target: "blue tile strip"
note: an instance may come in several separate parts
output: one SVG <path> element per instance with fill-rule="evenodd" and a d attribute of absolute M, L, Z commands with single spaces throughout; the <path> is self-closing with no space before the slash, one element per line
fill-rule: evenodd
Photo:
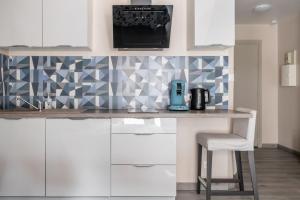
<path fill-rule="evenodd" d="M 158 109 L 165 109 L 169 104 L 169 92 L 171 80 L 180 79 L 187 81 L 187 90 L 196 87 L 201 87 L 209 89 L 212 95 L 212 101 L 208 108 L 224 109 L 228 109 L 228 91 L 229 69 L 227 56 L 213 56 L 195 57 L 173 56 L 164 57 L 160 56 L 117 56 L 107 57 L 99 56 L 95 57 L 57 56 L 21 56 L 11 57 L 0 55 L 0 96 L 3 97 L 0 101 L 0 106 L 10 109 L 20 106 L 26 107 L 28 106 L 15 100 L 18 95 L 37 106 L 37 100 L 46 101 L 48 97 L 52 99 L 52 107 L 55 109 L 80 109 L 85 108 L 96 109 L 121 109 L 147 107 L 154 107 Z"/>

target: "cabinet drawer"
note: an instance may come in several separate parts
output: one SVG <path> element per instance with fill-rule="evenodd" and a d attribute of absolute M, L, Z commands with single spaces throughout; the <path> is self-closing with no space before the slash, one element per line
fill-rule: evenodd
<path fill-rule="evenodd" d="M 157 134 L 149 135 L 143 134 L 139 135 L 135 134 L 112 134 L 112 164 L 176 164 L 176 134 Z"/>
<path fill-rule="evenodd" d="M 113 196 L 167 196 L 176 196 L 176 165 L 152 165 L 147 166 L 121 165 L 113 165 L 112 168 L 111 182 L 112 186 L 111 191 Z"/>
<path fill-rule="evenodd" d="M 176 119 L 174 118 L 157 118 L 147 119 L 127 118 L 116 118 L 112 119 L 112 133 L 164 133 L 168 134 L 169 133 L 176 133 Z"/>
<path fill-rule="evenodd" d="M 87 133 L 97 135 L 102 132 L 106 133 L 111 131 L 110 130 L 110 120 L 108 119 L 47 119 L 46 123 L 47 125 L 47 131 L 50 132 L 54 132 L 54 133 L 58 131 L 61 133 L 70 133 L 83 134 Z"/>

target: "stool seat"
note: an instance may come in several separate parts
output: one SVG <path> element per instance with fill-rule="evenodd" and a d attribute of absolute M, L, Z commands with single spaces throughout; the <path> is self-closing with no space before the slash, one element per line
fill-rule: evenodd
<path fill-rule="evenodd" d="M 207 150 L 212 151 L 224 150 L 243 151 L 253 151 L 254 149 L 253 145 L 249 142 L 248 141 L 247 139 L 235 134 L 205 133 L 199 133 L 197 136 L 197 143 L 206 148 Z"/>

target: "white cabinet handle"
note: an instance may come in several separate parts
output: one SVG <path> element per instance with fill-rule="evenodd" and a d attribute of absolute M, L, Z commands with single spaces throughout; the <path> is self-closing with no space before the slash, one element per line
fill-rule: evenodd
<path fill-rule="evenodd" d="M 69 48 L 73 46 L 69 45 L 58 45 L 55 47 L 60 48 Z"/>
<path fill-rule="evenodd" d="M 152 165 L 151 164 L 147 165 L 134 165 L 134 167 L 141 168 L 145 168 L 154 167 L 156 165 Z"/>
<path fill-rule="evenodd" d="M 23 118 L 3 118 L 6 120 L 21 120 Z"/>
<path fill-rule="evenodd" d="M 67 119 L 75 121 L 87 120 L 87 118 L 83 118 L 79 117 L 77 118 L 67 118 Z"/>
<path fill-rule="evenodd" d="M 133 135 L 140 136 L 144 136 L 155 135 L 152 133 L 136 133 Z"/>
<path fill-rule="evenodd" d="M 209 46 L 225 46 L 222 44 L 212 44 Z"/>
<path fill-rule="evenodd" d="M 27 45 L 13 45 L 9 47 L 18 48 L 29 48 L 29 46 Z"/>

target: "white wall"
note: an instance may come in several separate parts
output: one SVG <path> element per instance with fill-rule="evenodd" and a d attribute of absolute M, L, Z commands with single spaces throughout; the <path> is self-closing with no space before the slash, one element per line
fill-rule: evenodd
<path fill-rule="evenodd" d="M 262 97 L 261 103 L 262 111 L 261 122 L 262 144 L 278 144 L 278 87 L 279 83 L 278 60 L 278 53 L 277 30 L 277 25 L 237 25 L 236 30 L 236 40 L 258 40 L 262 41 L 262 68 L 261 72 L 262 80 Z"/>
<path fill-rule="evenodd" d="M 300 49 L 300 16 L 293 16 L 279 21 L 278 26 L 278 42 L 279 48 L 278 57 L 280 67 L 284 62 L 284 54 L 289 51 L 296 49 L 298 52 L 298 63 L 297 72 L 298 83 L 297 87 L 279 87 L 279 106 L 278 104 L 279 114 L 278 126 L 279 134 L 279 144 L 295 150 L 300 151 L 300 91 L 299 87 L 300 87 L 299 81 L 300 73 L 299 67 L 300 59 L 299 53 Z"/>

